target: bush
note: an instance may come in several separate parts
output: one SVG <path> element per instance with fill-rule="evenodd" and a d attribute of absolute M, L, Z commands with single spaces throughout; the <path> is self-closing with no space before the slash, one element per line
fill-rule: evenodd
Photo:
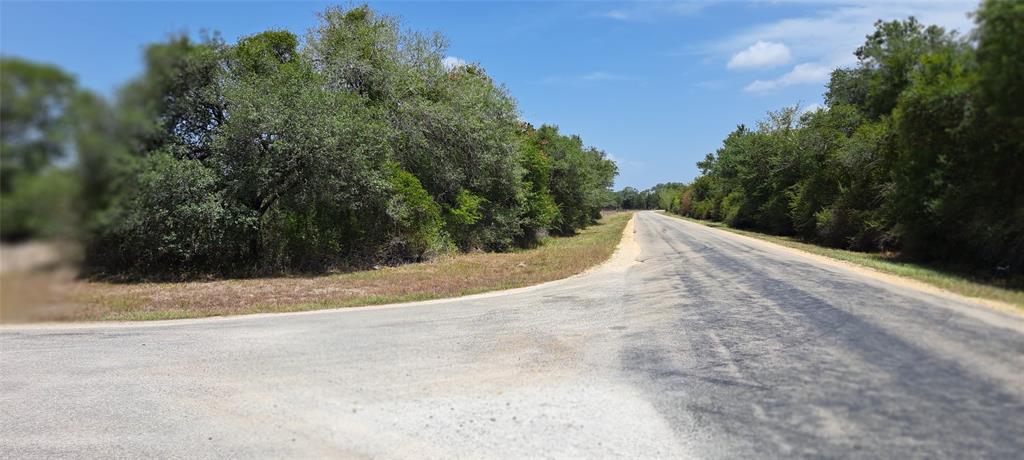
<path fill-rule="evenodd" d="M 142 163 L 130 193 L 102 218 L 102 229 L 89 246 L 87 257 L 90 265 L 101 272 L 170 275 L 184 274 L 189 275 L 252 270 L 259 235 L 255 231 L 256 214 L 233 205 L 216 189 L 217 179 L 213 171 L 194 160 L 179 160 L 167 154 L 156 154 Z"/>
<path fill-rule="evenodd" d="M 22 240 L 30 238 L 55 239 L 72 239 L 78 236 L 74 233 L 79 218 L 76 207 L 76 200 L 79 195 L 78 183 L 73 173 L 65 170 L 50 169 L 40 174 L 24 174 L 16 176 L 11 187 L 12 192 L 0 196 L 0 237 L 4 240 Z"/>
<path fill-rule="evenodd" d="M 484 218 L 484 208 L 486 199 L 464 189 L 457 194 L 453 204 L 447 209 L 446 214 L 447 227 L 462 250 L 481 249 L 484 242 L 478 233 L 474 231 L 474 227 Z"/>
<path fill-rule="evenodd" d="M 389 181 L 391 189 L 387 204 L 386 213 L 392 223 L 392 228 L 389 237 L 382 250 L 384 259 L 401 261 L 414 260 L 419 261 L 431 258 L 450 249 L 451 244 L 443 230 L 443 221 L 440 214 L 440 208 L 429 195 L 415 176 L 392 165 L 392 173 Z"/>

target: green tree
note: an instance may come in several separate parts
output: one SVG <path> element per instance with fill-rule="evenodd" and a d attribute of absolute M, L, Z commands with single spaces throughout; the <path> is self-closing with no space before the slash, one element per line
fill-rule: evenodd
<path fill-rule="evenodd" d="M 179 159 L 167 153 L 154 152 L 141 162 L 139 169 L 132 176 L 130 188 L 133 192 L 122 199 L 117 206 L 97 217 L 99 230 L 91 239 L 86 255 L 90 270 L 134 274 L 182 276 L 205 273 L 211 271 L 236 272 L 249 257 L 246 235 L 251 233 L 256 217 L 252 211 L 237 206 L 219 188 L 216 172 L 194 159 Z"/>
<path fill-rule="evenodd" d="M 852 69 L 834 71 L 827 100 L 831 103 L 845 103 L 857 106 L 874 119 L 891 112 L 904 88 L 910 83 L 910 75 L 922 55 L 930 51 L 949 44 L 954 39 L 940 27 L 922 25 L 913 16 L 903 21 L 878 21 L 875 25 L 875 30 L 855 52 L 859 64 Z"/>
<path fill-rule="evenodd" d="M 0 172 L 0 206 L 2 213 L 0 220 L 0 239 L 15 240 L 37 237 L 51 237 L 64 233 L 74 223 L 68 220 L 72 215 L 69 208 L 75 188 L 68 175 L 56 170 L 59 162 L 68 160 L 68 147 L 71 137 L 68 109 L 77 91 L 73 77 L 53 66 L 33 63 L 19 58 L 3 57 L 0 61 Z"/>
<path fill-rule="evenodd" d="M 588 225 L 598 218 L 605 201 L 605 193 L 611 186 L 617 171 L 615 164 L 606 158 L 605 153 L 596 149 L 584 147 L 581 139 L 577 136 L 565 136 L 560 134 L 557 127 L 546 125 L 539 127 L 529 140 L 551 160 L 551 179 L 550 188 L 553 199 L 558 208 L 558 215 L 553 223 L 552 230 L 557 234 L 570 235 Z"/>
<path fill-rule="evenodd" d="M 578 137 L 563 136 L 550 128 L 535 130 L 520 121 L 514 99 L 478 65 L 443 66 L 446 44 L 441 36 L 401 31 L 396 20 L 364 7 L 327 9 L 302 44 L 288 31 L 270 30 L 228 44 L 215 35 L 194 41 L 182 35 L 147 48 L 144 75 L 122 88 L 114 105 L 83 97 L 79 112 L 104 115 L 113 125 L 93 119 L 79 125 L 98 134 L 79 138 L 84 161 L 78 166 L 85 186 L 103 198 L 90 200 L 89 262 L 97 271 L 135 276 L 187 274 L 250 274 L 420 260 L 452 248 L 498 250 L 534 244 L 549 230 L 570 233 L 592 222 L 606 202 L 616 166 L 598 150 L 584 147 Z M 180 191 L 161 190 L 179 183 Z"/>
<path fill-rule="evenodd" d="M 69 139 L 67 109 L 76 91 L 74 79 L 54 66 L 33 63 L 17 58 L 5 57 L 0 60 L 0 91 L 4 95 L 0 100 L 0 117 L 4 121 L 0 126 L 0 150 L 3 156 L 0 165 L 0 191 L 6 193 L 11 191 L 13 186 L 12 180 L 19 174 L 37 174 L 67 155 L 65 145 Z"/>

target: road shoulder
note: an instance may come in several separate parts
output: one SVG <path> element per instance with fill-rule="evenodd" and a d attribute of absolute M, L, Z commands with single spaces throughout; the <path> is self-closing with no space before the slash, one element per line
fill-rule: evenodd
<path fill-rule="evenodd" d="M 1007 315 L 1020 319 L 1024 317 L 1024 309 L 1010 303 L 984 298 L 967 296 L 914 279 L 880 271 L 873 268 L 775 243 L 771 241 L 754 237 L 707 225 L 684 218 L 659 212 L 652 213 L 663 218 L 717 232 L 766 250 L 786 253 L 819 264 L 848 271 L 869 279 L 940 297 L 959 303 L 983 307 L 983 310 L 971 309 L 971 316 L 981 315 L 992 321 L 991 313 L 997 312 L 1001 318 Z"/>

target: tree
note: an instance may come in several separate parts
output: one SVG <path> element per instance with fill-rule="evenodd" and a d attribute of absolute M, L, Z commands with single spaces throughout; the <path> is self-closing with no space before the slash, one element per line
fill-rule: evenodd
<path fill-rule="evenodd" d="M 73 77 L 53 66 L 33 63 L 17 58 L 2 57 L 0 62 L 0 120 L 0 200 L 3 204 L 2 223 L 0 227 L 0 239 L 15 240 L 37 237 L 52 237 L 72 225 L 70 208 L 75 187 L 65 173 L 56 170 L 58 161 L 67 160 L 71 136 L 68 109 L 77 91 Z"/>
<path fill-rule="evenodd" d="M 550 189 L 554 202 L 558 207 L 558 214 L 553 223 L 553 232 L 568 236 L 598 219 L 605 200 L 605 193 L 611 186 L 617 171 L 614 162 L 607 159 L 605 152 L 592 148 L 585 148 L 581 139 L 577 136 L 565 136 L 560 134 L 556 126 L 545 125 L 537 129 L 528 140 L 551 160 L 551 177 Z"/>
<path fill-rule="evenodd" d="M 216 172 L 195 159 L 179 159 L 168 153 L 154 152 L 141 162 L 128 187 L 132 192 L 121 199 L 117 206 L 105 211 L 97 217 L 98 229 L 91 239 L 86 254 L 89 270 L 135 274 L 169 274 L 179 276 L 207 273 L 210 269 L 236 273 L 249 256 L 246 235 L 250 233 L 256 217 L 252 212 L 237 205 L 220 189 Z"/>
<path fill-rule="evenodd" d="M 116 128 L 93 119 L 80 126 L 101 135 L 80 137 L 82 183 L 103 198 L 90 200 L 88 264 L 97 272 L 132 276 L 243 275 L 288 271 L 318 271 L 334 266 L 421 260 L 453 248 L 503 250 L 535 244 L 549 229 L 568 234 L 594 221 L 606 199 L 616 167 L 604 154 L 550 128 L 536 130 L 519 120 L 514 99 L 478 65 L 444 67 L 444 37 L 400 31 L 396 21 L 364 7 L 327 9 L 301 46 L 297 37 L 288 31 L 272 30 L 245 37 L 230 45 L 214 35 L 195 41 L 181 35 L 147 48 L 145 73 L 120 91 L 115 105 L 83 97 L 80 113 L 111 114 Z M 99 147 L 104 139 L 113 147 L 104 155 Z"/>
<path fill-rule="evenodd" d="M 772 113 L 752 132 L 741 126 L 727 137 L 717 152 L 697 164 L 703 174 L 682 194 L 679 211 L 698 217 L 722 220 L 731 225 L 785 234 L 791 230 L 808 241 L 857 250 L 898 250 L 906 257 L 968 268 L 978 273 L 1024 274 L 1024 182 L 1023 104 L 1018 77 L 1024 63 L 1021 40 L 1024 23 L 1024 8 L 1015 2 L 987 1 L 977 10 L 977 30 L 967 40 L 934 26 L 926 27 L 914 20 L 880 22 L 857 51 L 858 64 L 854 68 L 834 70 L 826 95 L 827 109 L 805 114 L 794 124 L 796 108 Z"/>
<path fill-rule="evenodd" d="M 3 161 L 0 167 L 0 191 L 11 192 L 12 181 L 18 174 L 36 174 L 66 155 L 65 144 L 69 138 L 67 112 L 68 106 L 75 93 L 75 83 L 73 78 L 54 66 L 32 63 L 21 59 L 5 57 L 0 60 L 0 89 L 4 95 L 0 102 L 0 116 L 4 120 L 0 127 L 0 150 L 3 154 Z"/>
<path fill-rule="evenodd" d="M 938 26 L 923 26 L 913 16 L 903 21 L 878 21 L 875 25 L 876 29 L 855 52 L 858 62 L 857 68 L 851 72 L 864 81 L 861 87 L 866 89 L 862 108 L 870 117 L 877 118 L 891 112 L 895 106 L 900 94 L 910 82 L 910 75 L 922 55 L 949 44 L 954 38 Z"/>
<path fill-rule="evenodd" d="M 1024 190 L 1019 178 L 1024 172 L 1024 147 L 1019 134 L 1021 108 L 1013 106 L 1012 98 L 1021 96 L 1006 80 L 1014 70 L 1021 68 L 1024 56 L 1014 45 L 1021 40 L 1015 35 L 1024 30 L 1024 10 L 1008 2 L 985 2 L 978 11 L 977 52 L 965 43 L 953 43 L 924 55 L 911 77 L 911 84 L 901 96 L 893 116 L 902 148 L 895 172 L 898 186 L 896 204 L 908 252 L 922 258 L 990 267 L 1003 267 L 1003 271 L 1024 272 L 1024 215 L 1022 211 Z"/>

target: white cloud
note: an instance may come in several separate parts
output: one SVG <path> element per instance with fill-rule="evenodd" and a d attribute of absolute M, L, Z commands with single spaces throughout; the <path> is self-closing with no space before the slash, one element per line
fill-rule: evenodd
<path fill-rule="evenodd" d="M 637 77 L 626 75 L 612 73 L 604 71 L 596 71 L 584 74 L 576 75 L 549 76 L 540 81 L 540 83 L 547 84 L 576 84 L 587 83 L 610 82 L 614 81 L 623 82 L 638 82 L 643 83 L 643 79 Z"/>
<path fill-rule="evenodd" d="M 831 66 L 814 63 L 803 63 L 797 65 L 789 72 L 776 79 L 770 80 L 756 80 L 745 87 L 744 90 L 748 92 L 763 92 L 770 91 L 785 87 L 799 84 L 822 83 L 828 80 L 832 70 Z"/>
<path fill-rule="evenodd" d="M 607 11 L 600 14 L 602 16 L 614 20 L 630 22 L 651 22 L 668 17 L 681 16 L 687 16 L 698 12 L 712 2 L 660 2 L 638 2 L 627 7 Z"/>
<path fill-rule="evenodd" d="M 948 29 L 958 29 L 962 34 L 971 28 L 971 21 L 966 15 L 978 5 L 978 0 L 942 1 L 921 1 L 895 0 L 883 2 L 862 0 L 845 2 L 856 6 L 841 6 L 824 8 L 805 16 L 788 18 L 755 26 L 715 44 L 711 48 L 720 52 L 729 52 L 757 41 L 773 41 L 786 43 L 795 56 L 802 57 L 815 56 L 835 60 L 838 54 L 850 55 L 874 29 L 873 25 L 876 20 L 904 19 L 909 16 L 915 16 L 922 24 L 935 24 Z"/>
<path fill-rule="evenodd" d="M 622 21 L 626 21 L 630 19 L 631 15 L 627 11 L 623 10 L 612 10 L 603 14 L 603 16 L 608 18 Z"/>
<path fill-rule="evenodd" d="M 824 105 L 819 103 L 811 103 L 809 104 L 800 106 L 799 109 L 800 114 L 815 112 L 819 110 L 824 108 Z"/>
<path fill-rule="evenodd" d="M 447 56 L 442 59 L 442 64 L 446 69 L 451 70 L 458 67 L 462 67 L 467 65 L 466 61 L 460 58 L 452 56 Z"/>
<path fill-rule="evenodd" d="M 853 65 L 856 61 L 853 53 L 873 30 L 876 20 L 901 20 L 913 15 L 924 25 L 934 24 L 964 34 L 973 28 L 968 14 L 978 6 L 979 0 L 771 0 L 764 3 L 806 3 L 819 7 L 809 13 L 756 25 L 731 36 L 690 51 L 694 53 L 721 59 L 730 55 L 729 68 L 736 68 L 738 56 L 748 50 L 751 43 L 785 43 L 793 59 L 802 63 L 786 74 L 773 79 L 758 80 L 746 85 L 747 92 L 763 92 L 799 84 L 821 83 L 827 81 L 829 69 Z M 738 49 L 746 50 L 738 54 Z"/>
<path fill-rule="evenodd" d="M 782 43 L 758 40 L 755 44 L 733 55 L 727 64 L 727 68 L 732 69 L 763 68 L 769 68 L 788 63 L 792 57 L 789 49 L 786 45 Z"/>
<path fill-rule="evenodd" d="M 629 80 L 632 78 L 624 76 L 601 71 L 596 71 L 598 72 L 594 72 L 580 76 L 580 80 L 591 81 L 616 81 Z"/>
<path fill-rule="evenodd" d="M 617 166 L 621 169 L 625 169 L 646 170 L 646 163 L 641 161 L 635 161 L 627 159 L 620 158 L 616 156 L 611 153 L 606 152 L 607 158 L 615 162 Z"/>

